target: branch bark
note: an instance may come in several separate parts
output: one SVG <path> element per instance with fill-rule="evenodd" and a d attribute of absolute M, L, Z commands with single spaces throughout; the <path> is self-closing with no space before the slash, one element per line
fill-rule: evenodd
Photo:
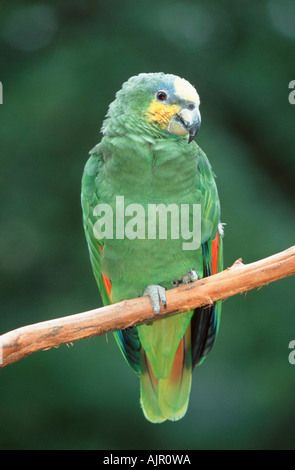
<path fill-rule="evenodd" d="M 216 301 L 262 286 L 291 275 L 295 273 L 295 245 L 287 250 L 248 265 L 244 265 L 241 260 L 237 260 L 231 267 L 218 274 L 167 291 L 167 308 L 158 315 L 154 314 L 148 296 L 124 301 L 108 306 L 99 308 L 73 315 L 22 327 L 4 334 L 0 338 L 0 369 L 35 352 L 52 348 L 64 344 L 122 329 L 149 322 L 171 315 L 198 307 L 211 304 Z"/>

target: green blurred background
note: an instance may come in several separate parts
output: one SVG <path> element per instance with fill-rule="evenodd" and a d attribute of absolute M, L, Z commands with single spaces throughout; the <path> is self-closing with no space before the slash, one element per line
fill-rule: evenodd
<path fill-rule="evenodd" d="M 0 108 L 1 202 L 0 210 L 1 333 L 26 325 L 95 308 L 101 302 L 92 273 L 82 227 L 80 203 L 80 180 L 89 151 L 100 139 L 100 126 L 114 94 L 128 78 L 141 72 L 165 72 L 179 75 L 194 83 L 201 96 L 202 127 L 197 141 L 207 154 L 215 171 L 222 205 L 222 219 L 225 224 L 225 266 L 229 266 L 239 257 L 248 263 L 285 249 L 294 244 L 295 140 L 294 129 L 295 107 L 288 102 L 288 83 L 295 78 L 295 4 L 293 0 L 201 1 L 145 0 L 138 2 L 127 0 L 61 1 L 46 2 L 0 2 L 0 79 L 3 83 L 4 103 Z M 190 404 L 186 417 L 181 422 L 152 425 L 144 419 L 139 404 L 139 382 L 120 354 L 112 335 L 92 339 L 34 354 L 0 371 L 0 449 L 294 449 L 295 401 L 295 367 L 288 363 L 289 342 L 295 338 L 294 281 L 292 277 L 225 301 L 219 337 L 214 349 L 203 365 L 194 372 Z"/>

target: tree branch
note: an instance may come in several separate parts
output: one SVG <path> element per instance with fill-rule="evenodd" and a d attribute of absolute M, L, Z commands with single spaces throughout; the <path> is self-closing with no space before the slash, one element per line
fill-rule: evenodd
<path fill-rule="evenodd" d="M 0 369 L 11 364 L 32 353 L 83 339 L 134 326 L 198 307 L 208 305 L 216 301 L 265 285 L 282 278 L 295 274 L 295 246 L 282 252 L 245 266 L 239 259 L 231 267 L 220 273 L 167 291 L 167 308 L 158 315 L 154 314 L 148 296 L 124 301 L 108 306 L 99 308 L 73 315 L 22 327 L 0 336 Z"/>

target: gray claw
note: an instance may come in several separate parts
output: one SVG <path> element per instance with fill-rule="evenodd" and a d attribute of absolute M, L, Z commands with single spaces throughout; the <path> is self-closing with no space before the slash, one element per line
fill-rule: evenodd
<path fill-rule="evenodd" d="M 165 310 L 166 306 L 166 297 L 165 288 L 159 285 L 148 285 L 145 289 L 143 293 L 143 297 L 144 296 L 148 295 L 150 298 L 154 312 L 155 314 L 159 314 L 161 310 L 161 303 L 162 303 Z"/>
<path fill-rule="evenodd" d="M 198 276 L 195 270 L 191 269 L 189 272 L 180 279 L 176 281 L 173 281 L 172 284 L 174 287 L 178 287 L 179 285 L 186 284 L 193 282 L 198 280 Z"/>
<path fill-rule="evenodd" d="M 189 273 L 190 278 L 189 282 L 193 282 L 198 280 L 198 276 L 196 272 L 194 271 L 196 270 L 191 269 Z"/>

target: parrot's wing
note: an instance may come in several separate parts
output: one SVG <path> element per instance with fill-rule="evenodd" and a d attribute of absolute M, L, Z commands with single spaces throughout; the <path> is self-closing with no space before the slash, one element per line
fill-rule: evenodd
<path fill-rule="evenodd" d="M 204 202 L 202 208 L 202 217 L 211 222 L 212 226 L 211 235 L 202 241 L 203 271 L 203 278 L 215 274 L 223 270 L 223 238 L 222 227 L 220 223 L 220 205 L 213 171 L 205 154 L 199 148 L 199 157 L 198 166 L 200 174 L 200 182 L 204 192 Z M 221 311 L 221 300 L 213 305 L 196 308 L 191 321 L 191 336 L 192 342 L 191 346 L 192 354 L 192 366 L 200 365 L 211 350 L 215 341 L 219 326 Z"/>
<path fill-rule="evenodd" d="M 100 202 L 97 194 L 96 185 L 96 178 L 102 164 L 100 148 L 100 143 L 90 153 L 90 157 L 85 166 L 82 181 L 82 185 L 81 200 L 83 216 L 83 225 L 88 246 L 91 263 L 94 274 L 101 296 L 104 305 L 108 305 L 112 303 L 111 292 L 112 288 L 111 281 L 102 273 L 101 264 L 103 254 L 104 242 L 96 238 L 94 234 L 94 226 L 97 219 L 93 213 L 94 209 Z M 128 363 L 138 375 L 139 373 L 139 358 L 140 344 L 136 327 L 120 331 L 113 332 L 120 349 Z"/>

